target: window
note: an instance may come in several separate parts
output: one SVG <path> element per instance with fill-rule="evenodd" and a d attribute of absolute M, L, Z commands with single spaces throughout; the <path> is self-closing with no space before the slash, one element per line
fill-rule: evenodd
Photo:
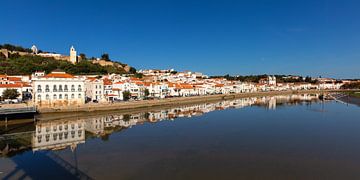
<path fill-rule="evenodd" d="M 57 95 L 55 93 L 53 96 L 53 99 L 57 99 Z"/>
<path fill-rule="evenodd" d="M 71 91 L 74 92 L 75 92 L 75 86 L 73 85 L 71 85 Z"/>
<path fill-rule="evenodd" d="M 82 91 L 81 85 L 78 85 L 78 90 L 79 92 Z"/>
<path fill-rule="evenodd" d="M 64 96 L 67 101 L 68 98 L 68 94 L 65 94 Z"/>
<path fill-rule="evenodd" d="M 47 92 L 49 92 L 50 91 L 49 86 L 50 85 L 46 85 L 45 90 Z"/>
<path fill-rule="evenodd" d="M 99 86 L 95 85 L 95 89 L 99 88 L 97 87 Z"/>
<path fill-rule="evenodd" d="M 55 85 L 53 85 L 53 92 L 57 92 L 57 86 Z"/>
<path fill-rule="evenodd" d="M 78 94 L 78 98 L 81 98 L 82 97 L 80 93 Z"/>
<path fill-rule="evenodd" d="M 59 99 L 62 99 L 62 94 L 59 94 Z"/>
<path fill-rule="evenodd" d="M 59 85 L 59 92 L 62 92 L 63 91 L 62 86 L 63 85 Z"/>
<path fill-rule="evenodd" d="M 37 87 L 37 91 L 39 94 L 42 90 L 41 89 L 41 85 L 38 85 Z"/>
<path fill-rule="evenodd" d="M 74 94 L 71 94 L 71 99 L 74 99 Z"/>
<path fill-rule="evenodd" d="M 40 100 L 41 102 L 41 95 L 39 93 L 37 97 L 39 102 Z"/>
<path fill-rule="evenodd" d="M 46 94 L 46 100 L 49 100 L 49 94 Z"/>
<path fill-rule="evenodd" d="M 66 85 L 64 85 L 64 91 L 67 92 L 68 92 L 68 86 Z"/>

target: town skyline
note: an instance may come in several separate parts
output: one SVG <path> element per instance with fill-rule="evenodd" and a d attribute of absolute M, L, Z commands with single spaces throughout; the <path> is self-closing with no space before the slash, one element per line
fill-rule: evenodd
<path fill-rule="evenodd" d="M 13 13 L 13 2 L 5 0 L 2 5 L 4 16 L 3 23 L 10 27 L 0 29 L 0 38 L 3 43 L 17 44 L 27 47 L 35 44 L 41 49 L 67 54 L 69 46 L 74 45 L 80 53 L 84 53 L 89 56 L 98 56 L 103 53 L 109 53 L 112 59 L 119 60 L 140 69 L 168 69 L 189 70 L 212 75 L 289 74 L 317 77 L 350 78 L 359 78 L 358 68 L 360 64 L 357 43 L 359 39 L 360 25 L 357 21 L 359 14 L 356 7 L 358 2 L 312 1 L 291 2 L 283 1 L 272 2 L 268 1 L 249 2 L 217 1 L 207 2 L 174 1 L 170 3 L 165 1 L 147 2 L 143 1 L 133 2 L 123 2 L 108 1 L 104 3 L 78 1 L 74 2 L 64 1 L 58 2 L 34 1 L 30 4 L 23 1 L 16 5 L 17 13 Z M 23 21 L 23 17 L 31 15 L 37 21 Z"/>

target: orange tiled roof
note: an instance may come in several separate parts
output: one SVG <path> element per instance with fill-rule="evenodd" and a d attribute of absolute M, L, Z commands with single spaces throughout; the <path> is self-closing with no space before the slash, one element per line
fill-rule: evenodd
<path fill-rule="evenodd" d="M 74 76 L 66 73 L 51 73 L 46 75 L 43 77 L 50 78 L 76 78 Z"/>
<path fill-rule="evenodd" d="M 8 80 L 11 81 L 21 81 L 21 78 L 17 77 L 8 77 Z"/>
<path fill-rule="evenodd" d="M 14 84 L 0 84 L 0 88 L 21 88 L 25 85 L 21 83 L 16 83 Z"/>
<path fill-rule="evenodd" d="M 104 81 L 104 85 L 112 85 L 113 84 L 111 80 L 107 79 L 102 80 Z"/>

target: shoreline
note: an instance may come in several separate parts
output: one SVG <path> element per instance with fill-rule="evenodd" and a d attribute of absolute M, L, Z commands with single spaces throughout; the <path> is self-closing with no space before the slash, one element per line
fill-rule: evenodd
<path fill-rule="evenodd" d="M 41 114 L 61 113 L 82 112 L 94 112 L 103 111 L 126 110 L 130 110 L 156 107 L 174 105 L 181 105 L 199 103 L 209 102 L 213 101 L 226 100 L 240 98 L 258 97 L 265 96 L 287 95 L 296 94 L 319 93 L 341 92 L 345 90 L 305 90 L 303 91 L 280 91 L 258 92 L 250 93 L 228 94 L 212 95 L 202 96 L 182 97 L 166 98 L 168 99 L 151 100 L 131 101 L 125 102 L 113 103 L 101 104 L 103 103 L 95 104 L 87 104 L 80 106 L 73 107 L 53 108 L 44 108 L 38 107 L 38 113 Z"/>

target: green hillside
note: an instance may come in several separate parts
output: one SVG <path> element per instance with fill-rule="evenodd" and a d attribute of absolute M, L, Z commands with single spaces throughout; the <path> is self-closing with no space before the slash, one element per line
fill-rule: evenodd
<path fill-rule="evenodd" d="M 16 53 L 8 55 L 10 57 L 6 59 L 4 55 L 0 53 L 0 74 L 15 75 L 29 75 L 36 71 L 44 71 L 48 73 L 56 69 L 61 69 L 69 73 L 78 75 L 99 74 L 118 73 L 116 74 L 136 73 L 136 68 L 130 68 L 130 72 L 126 72 L 122 66 L 102 66 L 98 64 L 94 64 L 89 60 L 82 60 L 75 65 L 67 61 L 59 60 L 52 58 L 43 57 L 39 56 L 28 55 L 22 56 Z M 20 46 L 8 45 L 0 45 L 0 50 L 1 48 L 23 52 L 28 52 L 29 50 Z"/>

